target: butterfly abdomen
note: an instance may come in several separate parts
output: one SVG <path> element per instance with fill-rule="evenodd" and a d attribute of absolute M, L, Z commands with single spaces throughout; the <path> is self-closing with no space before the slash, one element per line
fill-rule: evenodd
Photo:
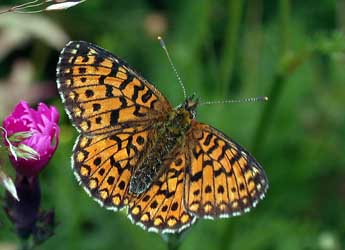
<path fill-rule="evenodd" d="M 148 144 L 146 148 L 146 152 L 135 170 L 130 182 L 130 186 L 129 191 L 135 194 L 140 194 L 149 188 L 152 183 L 160 177 L 162 173 L 166 170 L 164 166 L 174 159 L 173 153 L 175 149 L 183 146 L 183 142 L 185 138 L 187 130 L 189 129 L 191 121 L 187 110 L 173 110 L 167 119 L 167 121 L 156 124 L 158 133 L 156 137 L 150 142 Z"/>

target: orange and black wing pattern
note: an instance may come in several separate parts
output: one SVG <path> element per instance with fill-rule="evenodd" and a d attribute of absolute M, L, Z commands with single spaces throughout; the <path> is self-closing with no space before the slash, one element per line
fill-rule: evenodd
<path fill-rule="evenodd" d="M 82 133 L 95 135 L 98 134 L 111 133 L 118 129 L 135 125 L 139 123 L 147 123 L 160 118 L 168 113 L 172 108 L 163 95 L 152 85 L 145 80 L 137 73 L 133 70 L 123 61 L 105 50 L 100 48 L 95 45 L 82 41 L 71 41 L 66 46 L 61 53 L 57 68 L 57 82 L 60 95 L 65 105 L 66 111 L 76 128 Z"/>
<path fill-rule="evenodd" d="M 259 200 L 263 198 L 268 187 L 268 181 L 263 169 L 255 159 L 248 152 L 235 142 L 213 127 L 193 121 L 191 130 L 189 135 L 190 147 L 190 165 L 187 170 L 185 184 L 184 203 L 187 211 L 198 217 L 214 219 L 213 218 L 236 216 L 248 211 L 257 204 Z"/>
<path fill-rule="evenodd" d="M 130 219 L 135 223 L 150 231 L 164 233 L 169 233 L 180 232 L 192 224 L 196 221 L 196 217 L 187 211 L 183 203 L 183 197 L 185 186 L 185 174 L 186 167 L 189 163 L 188 153 L 187 155 L 185 151 L 179 151 L 175 156 L 173 161 L 167 160 L 164 164 L 164 172 L 160 175 L 158 179 L 154 181 L 150 188 L 139 196 L 131 199 L 128 212 Z"/>
<path fill-rule="evenodd" d="M 75 175 L 87 193 L 91 196 L 100 204 L 108 209 L 117 210 L 122 208 L 128 204 L 128 191 L 130 179 L 139 159 L 150 136 L 153 131 L 144 126 L 127 128 L 113 133 L 110 136 L 106 134 L 89 137 L 80 134 L 74 147 L 74 153 L 72 157 L 72 164 Z"/>
<path fill-rule="evenodd" d="M 57 82 L 60 95 L 65 105 L 65 109 L 73 124 L 81 134 L 78 138 L 73 149 L 72 167 L 77 178 L 88 194 L 105 207 L 116 210 L 125 206 L 128 202 L 128 186 L 132 173 L 152 136 L 157 132 L 151 126 L 171 112 L 172 107 L 156 88 L 145 80 L 122 60 L 95 45 L 81 41 L 73 41 L 68 43 L 61 53 L 57 68 Z"/>

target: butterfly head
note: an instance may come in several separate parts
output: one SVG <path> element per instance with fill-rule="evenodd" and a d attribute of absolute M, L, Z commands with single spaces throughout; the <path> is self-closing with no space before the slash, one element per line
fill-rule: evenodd
<path fill-rule="evenodd" d="M 198 105 L 199 101 L 198 98 L 195 97 L 195 93 L 187 98 L 186 99 L 182 104 L 177 107 L 177 110 L 185 111 L 189 114 L 189 118 L 192 119 L 194 119 L 196 116 L 196 109 Z"/>

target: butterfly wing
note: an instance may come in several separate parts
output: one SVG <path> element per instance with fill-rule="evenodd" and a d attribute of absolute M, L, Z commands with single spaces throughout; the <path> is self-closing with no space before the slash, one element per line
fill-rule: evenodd
<path fill-rule="evenodd" d="M 132 172 L 138 161 L 144 153 L 151 138 L 155 135 L 155 130 L 151 126 L 165 117 L 172 108 L 168 102 L 155 87 L 146 81 L 123 61 L 95 45 L 81 41 L 73 41 L 68 43 L 61 53 L 57 68 L 57 80 L 59 93 L 65 105 L 65 109 L 72 122 L 81 134 L 78 138 L 73 150 L 72 167 L 77 178 L 85 189 L 96 201 L 110 209 L 120 209 L 128 203 L 128 185 Z"/>
<path fill-rule="evenodd" d="M 248 211 L 257 204 L 259 200 L 263 198 L 268 186 L 268 181 L 263 169 L 255 159 L 248 152 L 235 142 L 213 127 L 193 121 L 191 132 L 189 133 L 191 164 L 187 172 L 184 197 L 186 209 L 191 213 L 199 217 L 210 218 L 236 216 Z"/>
<path fill-rule="evenodd" d="M 85 134 L 90 134 L 94 135 L 99 134 L 110 133 L 119 129 L 159 119 L 173 108 L 159 91 L 128 66 L 125 62 L 103 49 L 89 43 L 81 41 L 70 41 L 62 51 L 60 57 L 57 67 L 57 82 L 60 95 L 65 105 L 66 111 L 76 128 Z"/>
<path fill-rule="evenodd" d="M 80 135 L 77 140 L 74 149 L 72 167 L 77 178 L 88 194 L 92 196 L 97 202 L 109 209 L 117 210 L 128 204 L 128 194 L 129 182 L 133 171 L 141 154 L 145 149 L 145 145 L 153 131 L 144 126 L 127 128 L 109 135 L 106 134 L 93 136 L 88 136 Z"/>
<path fill-rule="evenodd" d="M 129 209 L 128 213 L 131 220 L 135 223 L 150 231 L 165 233 L 179 232 L 181 231 L 195 222 L 196 218 L 184 209 L 183 199 L 186 165 L 190 164 L 185 151 L 180 151 L 173 157 L 174 161 L 168 160 L 164 163 L 164 168 L 165 170 L 156 181 L 155 180 L 148 190 L 137 197 L 132 197 L 129 205 Z"/>

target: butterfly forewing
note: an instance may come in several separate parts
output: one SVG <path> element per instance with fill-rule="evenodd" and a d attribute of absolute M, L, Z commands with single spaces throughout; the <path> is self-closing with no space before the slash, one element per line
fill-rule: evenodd
<path fill-rule="evenodd" d="M 94 134 L 110 133 L 123 127 L 127 127 L 139 123 L 146 123 L 156 119 L 159 119 L 172 109 L 168 102 L 153 85 L 150 84 L 124 62 L 110 53 L 92 44 L 80 41 L 76 42 L 72 41 L 62 50 L 57 68 L 57 79 L 59 92 L 65 104 L 66 110 L 77 129 L 83 133 Z"/>
<path fill-rule="evenodd" d="M 263 198 L 268 186 L 268 182 L 265 174 L 263 170 L 257 162 L 246 150 L 217 130 L 208 125 L 203 124 L 193 121 L 192 128 L 189 136 L 191 157 L 191 164 L 188 169 L 186 176 L 185 192 L 184 196 L 186 209 L 190 212 L 197 216 L 208 218 L 225 217 L 238 215 L 248 211 L 257 204 L 258 200 Z"/>

